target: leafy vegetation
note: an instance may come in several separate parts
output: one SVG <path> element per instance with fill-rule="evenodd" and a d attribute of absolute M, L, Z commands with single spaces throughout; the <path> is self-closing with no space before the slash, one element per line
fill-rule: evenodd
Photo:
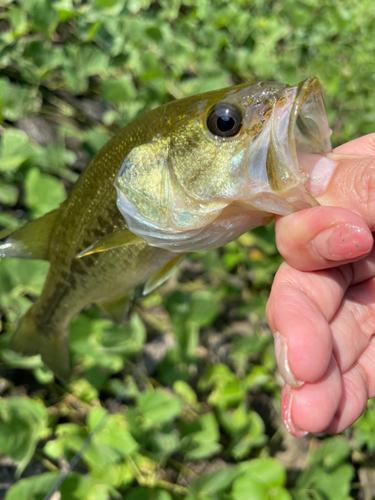
<path fill-rule="evenodd" d="M 9 341 L 18 321 L 42 289 L 48 263 L 3 259 L 0 263 L 0 363 L 0 497 L 9 500 L 43 499 L 60 478 L 66 478 L 53 498 L 89 500 L 125 499 L 130 500 L 282 500 L 299 499 L 340 500 L 372 498 L 375 410 L 373 401 L 364 415 L 344 436 L 292 439 L 284 430 L 279 413 L 280 380 L 276 371 L 272 340 L 263 314 L 273 275 L 280 263 L 271 227 L 260 228 L 219 250 L 190 255 L 170 281 L 149 296 L 135 300 L 128 324 L 119 327 L 104 319 L 95 307 L 85 310 L 71 326 L 72 381 L 63 387 L 37 357 L 24 359 L 8 349 Z M 312 74 L 318 76 L 323 87 L 335 145 L 372 131 L 375 119 L 374 22 L 372 1 L 328 0 L 323 4 L 317 0 L 1 0 L 0 5 L 0 225 L 11 230 L 59 206 L 86 163 L 115 132 L 142 113 L 169 100 L 250 80 L 271 79 L 293 84 Z M 69 472 L 68 463 L 73 459 L 74 469 Z"/>

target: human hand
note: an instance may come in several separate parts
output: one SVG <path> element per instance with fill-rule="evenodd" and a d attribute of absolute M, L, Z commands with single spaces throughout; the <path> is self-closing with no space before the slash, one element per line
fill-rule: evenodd
<path fill-rule="evenodd" d="M 276 219 L 275 224 L 277 246 L 285 260 L 276 275 L 267 307 L 267 318 L 275 338 L 275 350 L 280 371 L 286 383 L 282 390 L 281 406 L 284 423 L 291 434 L 299 438 L 308 432 L 317 433 L 324 431 L 331 433 L 341 432 L 353 423 L 364 411 L 368 398 L 375 397 L 375 251 L 371 231 L 375 231 L 375 134 L 370 134 L 335 149 L 330 158 L 338 162 L 326 191 L 317 198 L 321 206 Z"/>

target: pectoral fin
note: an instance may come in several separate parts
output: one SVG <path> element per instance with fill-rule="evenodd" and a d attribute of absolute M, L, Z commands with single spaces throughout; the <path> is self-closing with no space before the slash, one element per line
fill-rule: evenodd
<path fill-rule="evenodd" d="M 123 323 L 126 318 L 134 295 L 134 291 L 132 290 L 125 294 L 116 297 L 107 301 L 97 302 L 97 305 L 115 322 L 119 324 Z"/>
<path fill-rule="evenodd" d="M 172 274 L 175 269 L 181 261 L 185 258 L 186 254 L 181 254 L 175 257 L 164 266 L 153 274 L 148 280 L 145 285 L 143 291 L 143 295 L 150 293 L 167 280 Z"/>
<path fill-rule="evenodd" d="M 49 213 L 38 219 L 29 222 L 21 228 L 5 236 L 6 231 L 2 232 L 0 242 L 0 257 L 7 257 L 33 259 L 39 259 L 48 260 L 49 256 L 49 250 L 50 236 L 52 229 L 56 222 L 59 212 L 59 208 Z"/>
<path fill-rule="evenodd" d="M 76 258 L 81 258 L 88 255 L 96 253 L 108 251 L 117 248 L 121 247 L 135 244 L 143 241 L 140 237 L 136 235 L 131 232 L 126 228 L 113 232 L 105 236 L 97 241 L 93 244 L 88 247 L 78 254 L 77 254 Z"/>

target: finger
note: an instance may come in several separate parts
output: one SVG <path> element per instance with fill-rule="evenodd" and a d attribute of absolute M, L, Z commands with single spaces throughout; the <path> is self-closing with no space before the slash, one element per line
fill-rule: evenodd
<path fill-rule="evenodd" d="M 285 382 L 292 386 L 299 385 L 301 381 L 314 382 L 322 377 L 326 371 L 329 363 L 332 351 L 332 337 L 329 322 L 337 311 L 352 277 L 349 267 L 343 270 L 336 268 L 330 270 L 311 273 L 297 271 L 284 262 L 277 272 L 266 309 L 266 316 L 271 329 L 275 336 L 275 348 L 278 365 Z"/>
<path fill-rule="evenodd" d="M 367 346 L 356 364 L 355 361 L 342 377 L 342 396 L 336 412 L 332 420 L 325 430 L 330 433 L 335 433 L 342 432 L 360 417 L 364 410 L 368 399 L 375 396 L 375 378 L 373 373 L 373 369 L 375 362 L 375 339 L 371 334 L 374 324 L 374 312 L 368 311 L 368 314 L 363 314 L 363 311 L 357 311 L 357 320 L 361 325 L 365 319 L 364 327 L 367 331 L 367 335 L 362 335 L 366 340 Z M 357 300 L 363 301 L 364 299 L 369 301 L 373 308 L 374 286 L 373 280 L 370 280 L 360 291 L 360 297 L 355 289 L 351 298 L 357 297 Z M 312 429 L 305 424 L 306 418 L 302 421 L 298 408 L 294 402 L 293 413 L 293 422 L 296 427 L 309 430 Z M 354 353 L 357 341 L 351 341 L 348 346 L 348 352 Z M 349 334 L 349 341 L 357 338 L 354 331 L 351 336 Z M 344 364 L 341 360 L 340 372 L 344 368 Z M 350 330 L 350 324 L 347 329 Z M 303 404 L 303 400 L 299 403 Z"/>
<path fill-rule="evenodd" d="M 336 148 L 333 151 L 334 154 L 359 155 L 375 155 L 375 133 L 371 133 L 351 141 Z"/>
<path fill-rule="evenodd" d="M 333 348 L 343 372 L 347 370 L 356 360 L 366 347 L 375 325 L 375 308 L 374 301 L 375 247 L 366 259 L 344 266 L 315 272 L 301 272 L 284 263 L 279 269 L 275 277 L 266 309 L 267 320 L 274 335 L 276 355 L 280 371 L 286 383 L 293 386 L 299 385 L 301 381 L 316 381 L 323 375 L 326 369 L 330 351 L 326 350 Z"/>
<path fill-rule="evenodd" d="M 355 422 L 362 414 L 366 407 L 368 397 L 367 393 L 366 382 L 362 371 L 360 367 L 357 365 L 342 376 L 342 396 L 335 415 L 330 423 L 326 428 L 326 432 L 331 433 L 338 433 L 343 431 Z"/>
<path fill-rule="evenodd" d="M 307 174 L 308 178 L 305 186 L 312 196 L 317 197 L 324 193 L 330 181 L 332 175 L 337 167 L 338 163 L 344 160 L 351 160 L 356 161 L 361 156 L 373 157 L 375 154 L 375 134 L 370 134 L 338 147 L 332 153 L 320 154 L 314 154 L 297 152 L 298 161 L 301 172 Z"/>
<path fill-rule="evenodd" d="M 331 323 L 331 329 L 334 341 L 333 351 L 341 372 L 345 373 L 354 365 L 368 346 L 375 331 L 375 279 L 371 278 L 357 285 L 350 287 L 347 291 L 340 307 Z"/>
<path fill-rule="evenodd" d="M 375 276 L 375 247 L 373 247 L 370 253 L 364 258 L 353 263 L 349 264 L 353 274 L 351 282 L 351 286 L 362 282 L 374 276 Z"/>
<path fill-rule="evenodd" d="M 343 375 L 342 379 L 343 395 L 336 414 L 327 429 L 329 433 L 341 432 L 348 427 L 360 417 L 366 407 L 367 399 L 375 397 L 375 378 L 374 374 L 375 356 L 375 338 L 372 337 L 368 346 L 355 365 Z"/>
<path fill-rule="evenodd" d="M 375 360 L 375 338 L 372 337 L 368 346 L 359 359 L 358 364 L 361 369 L 366 382 L 367 392 L 367 396 L 369 399 L 375 397 L 375 376 L 374 372 Z"/>
<path fill-rule="evenodd" d="M 371 231 L 375 231 L 375 156 L 357 156 L 355 159 L 351 158 L 342 159 L 337 167 L 332 174 L 326 191 L 320 196 L 317 199 L 321 205 L 328 206 L 344 207 L 359 215 L 366 223 L 369 227 Z"/>
<path fill-rule="evenodd" d="M 305 432 L 318 433 L 324 431 L 331 423 L 339 407 L 342 396 L 342 390 L 340 372 L 332 355 L 329 366 L 325 375 L 317 382 L 312 384 L 308 383 L 297 389 L 293 389 L 288 386 L 284 386 L 282 393 L 281 407 L 283 420 L 289 432 L 296 437 L 301 437 Z"/>
<path fill-rule="evenodd" d="M 302 211 L 283 217 L 276 217 L 275 222 L 276 243 L 279 251 L 285 260 L 295 268 L 305 271 L 317 270 L 336 266 L 354 261 L 369 253 L 373 245 L 373 237 L 365 222 L 357 215 L 346 209 L 333 207 L 317 207 Z"/>

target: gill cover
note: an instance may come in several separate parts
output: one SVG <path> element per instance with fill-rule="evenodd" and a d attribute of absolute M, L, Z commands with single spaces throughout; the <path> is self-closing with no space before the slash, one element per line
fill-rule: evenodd
<path fill-rule="evenodd" d="M 316 78 L 311 78 L 293 87 L 271 82 L 262 82 L 251 86 L 243 85 L 186 99 L 185 113 L 166 135 L 156 134 L 151 141 L 133 149 L 124 159 L 114 182 L 117 192 L 117 205 L 131 231 L 145 240 L 148 244 L 176 252 L 198 251 L 219 247 L 255 227 L 269 222 L 275 214 L 285 215 L 318 203 L 303 188 L 308 176 L 299 169 L 296 152 L 319 153 L 331 151 L 330 133 L 319 84 Z M 165 120 L 173 121 L 173 104 L 165 108 Z M 185 101 L 179 101 L 179 111 Z"/>

